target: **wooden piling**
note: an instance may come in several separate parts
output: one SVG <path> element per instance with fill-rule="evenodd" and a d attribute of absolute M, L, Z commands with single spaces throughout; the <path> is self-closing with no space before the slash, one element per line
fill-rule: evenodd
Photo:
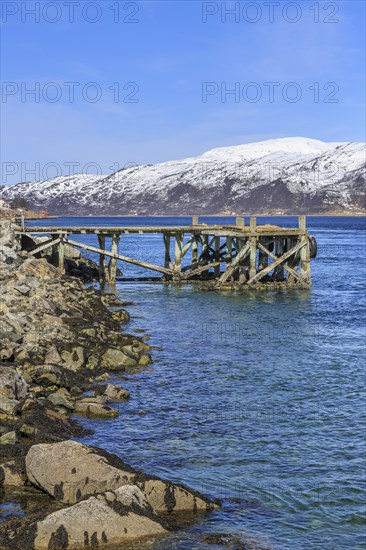
<path fill-rule="evenodd" d="M 164 267 L 168 269 L 172 268 L 171 267 L 171 261 L 170 248 L 170 244 L 171 238 L 169 234 L 164 234 L 163 237 L 165 250 L 164 261 Z"/>
<path fill-rule="evenodd" d="M 300 250 L 300 278 L 302 282 L 306 284 L 310 283 L 310 247 L 309 240 L 307 235 L 306 226 L 306 217 L 304 215 L 299 216 L 298 221 L 299 228 L 302 232 L 299 241 L 304 245 Z"/>
<path fill-rule="evenodd" d="M 256 218 L 251 216 L 250 221 L 250 230 L 251 234 L 250 239 L 250 256 L 249 277 L 250 279 L 256 276 L 256 258 L 257 242 L 257 238 L 255 234 L 256 232 Z"/>
<path fill-rule="evenodd" d="M 184 235 L 180 233 L 176 235 L 175 240 L 175 256 L 174 269 L 177 274 L 181 273 L 182 267 L 182 259 L 183 239 Z"/>
<path fill-rule="evenodd" d="M 64 237 L 61 237 L 58 246 L 58 269 L 60 274 L 63 275 L 65 272 L 65 244 Z"/>
<path fill-rule="evenodd" d="M 192 245 L 192 264 L 196 263 L 198 260 L 198 240 L 196 235 L 195 234 L 194 239 Z"/>
<path fill-rule="evenodd" d="M 215 237 L 215 253 L 214 258 L 215 262 L 219 262 L 220 260 L 220 237 Z M 216 277 L 219 277 L 220 275 L 220 264 L 219 264 L 215 266 L 214 271 Z"/>
<path fill-rule="evenodd" d="M 99 274 L 100 280 L 104 282 L 106 280 L 107 266 L 106 261 L 106 257 L 103 253 L 99 253 Z M 98 235 L 99 248 L 104 251 L 105 249 L 105 235 L 99 234 Z"/>
<path fill-rule="evenodd" d="M 108 274 L 108 278 L 109 284 L 113 285 L 116 283 L 117 269 L 117 260 L 116 256 L 118 255 L 118 249 L 120 241 L 120 236 L 116 234 L 113 234 L 112 239 L 112 247 L 111 251 L 114 256 L 111 257 L 109 263 Z"/>

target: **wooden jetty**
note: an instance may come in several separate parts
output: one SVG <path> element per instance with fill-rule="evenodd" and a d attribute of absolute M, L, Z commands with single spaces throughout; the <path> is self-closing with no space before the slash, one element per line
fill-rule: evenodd
<path fill-rule="evenodd" d="M 117 275 L 117 261 L 129 263 L 161 274 L 161 281 L 180 284 L 190 282 L 205 281 L 216 288 L 241 287 L 255 287 L 260 283 L 281 283 L 288 286 L 309 287 L 311 279 L 310 258 L 316 256 L 316 240 L 308 234 L 305 216 L 298 216 L 298 227 L 288 228 L 272 225 L 257 225 L 256 217 L 251 217 L 249 225 L 245 225 L 245 219 L 241 217 L 236 218 L 236 223 L 231 225 L 209 225 L 199 222 L 199 217 L 193 216 L 191 225 L 181 226 L 149 226 L 97 227 L 93 226 L 41 227 L 24 227 L 18 233 L 32 235 L 49 235 L 48 240 L 40 244 L 31 254 L 36 255 L 49 249 L 57 256 L 60 272 L 64 272 L 65 248 L 67 244 L 99 255 L 100 279 L 114 285 Z M 164 245 L 164 256 L 161 266 L 123 255 L 123 235 L 161 234 Z M 98 237 L 99 248 L 73 240 L 72 235 L 94 234 Z M 110 241 L 109 251 L 107 245 Z"/>

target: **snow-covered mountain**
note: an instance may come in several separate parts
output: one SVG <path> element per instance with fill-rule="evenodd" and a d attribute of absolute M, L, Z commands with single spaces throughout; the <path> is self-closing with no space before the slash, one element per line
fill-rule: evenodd
<path fill-rule="evenodd" d="M 338 211 L 358 211 L 366 208 L 365 193 L 365 178 L 366 152 L 364 143 L 330 143 L 304 138 L 281 138 L 254 143 L 214 149 L 196 157 L 150 165 L 142 165 L 125 168 L 108 176 L 75 175 L 58 177 L 43 181 L 28 182 L 6 187 L 2 194 L 4 198 L 9 199 L 20 196 L 28 200 L 33 209 L 46 209 L 49 213 L 81 215 L 89 214 L 110 215 L 135 213 L 142 214 L 186 214 L 201 213 L 212 214 L 226 212 L 262 213 L 271 212 L 296 213 Z"/>

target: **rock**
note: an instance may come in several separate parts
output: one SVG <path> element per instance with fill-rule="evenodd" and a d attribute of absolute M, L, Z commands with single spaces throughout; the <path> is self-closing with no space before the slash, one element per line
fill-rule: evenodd
<path fill-rule="evenodd" d="M 110 383 L 106 385 L 100 385 L 96 387 L 94 391 L 95 395 L 103 395 L 112 400 L 122 400 L 130 398 L 130 392 L 127 390 L 115 384 Z"/>
<path fill-rule="evenodd" d="M 106 372 L 102 374 L 94 378 L 96 382 L 101 382 L 106 381 L 110 378 L 109 374 Z"/>
<path fill-rule="evenodd" d="M 121 323 L 126 323 L 130 320 L 130 316 L 128 312 L 126 310 L 122 309 L 115 311 L 112 312 L 112 315 L 113 319 Z"/>
<path fill-rule="evenodd" d="M 137 485 L 142 491 L 151 507 L 158 513 L 209 511 L 215 507 L 214 503 L 206 499 L 201 495 L 184 487 L 149 476 L 134 470 L 115 456 L 98 449 L 93 449 L 83 444 L 72 441 L 59 442 L 61 443 L 33 445 L 26 456 L 26 470 L 29 481 L 55 498 L 67 504 L 73 504 L 85 497 L 115 489 L 123 485 Z M 58 468 L 53 467 L 57 464 Z"/>
<path fill-rule="evenodd" d="M 74 412 L 80 414 L 90 417 L 107 418 L 111 418 L 118 417 L 119 413 L 114 409 L 103 404 L 96 403 L 89 401 L 87 402 L 79 402 L 75 404 Z"/>
<path fill-rule="evenodd" d="M 13 444 L 16 443 L 17 439 L 16 432 L 14 431 L 9 431 L 1 436 L 0 439 L 0 444 L 5 445 Z"/>
<path fill-rule="evenodd" d="M 135 359 L 131 358 L 120 350 L 113 348 L 108 348 L 106 352 L 102 356 L 102 365 L 106 368 L 112 370 L 125 370 L 125 368 L 132 367 L 136 366 L 137 363 Z"/>
<path fill-rule="evenodd" d="M 0 485 L 7 486 L 11 486 L 22 487 L 27 484 L 27 479 L 24 466 L 24 457 L 20 457 L 0 464 Z"/>
<path fill-rule="evenodd" d="M 70 393 L 64 388 L 60 388 L 57 392 L 52 393 L 48 395 L 47 399 L 53 404 L 56 406 L 61 406 L 67 409 L 72 410 L 74 409 L 74 403 L 71 399 L 70 397 Z"/>
<path fill-rule="evenodd" d="M 1 366 L 0 369 L 0 403 L 3 398 L 7 398 L 19 400 L 27 394 L 28 390 L 28 385 L 22 377 L 14 368 L 10 367 L 5 367 Z"/>
<path fill-rule="evenodd" d="M 73 504 L 79 501 L 83 497 L 115 489 L 130 481 L 132 477 L 131 472 L 124 472 L 108 463 L 106 459 L 87 446 L 73 441 L 67 441 L 59 443 L 33 445 L 26 456 L 26 469 L 28 478 L 32 484 L 45 491 L 53 497 L 67 504 Z M 54 464 L 59 466 L 56 470 Z"/>
<path fill-rule="evenodd" d="M 63 366 L 75 372 L 77 370 L 85 365 L 85 357 L 84 348 L 80 346 L 75 346 L 71 351 L 67 351 L 66 349 L 61 352 L 61 357 L 63 361 Z"/>
<path fill-rule="evenodd" d="M 19 401 L 14 399 L 0 398 L 0 411 L 7 414 L 12 415 L 16 415 L 17 411 L 18 411 Z"/>
<path fill-rule="evenodd" d="M 70 550 L 75 550 L 83 548 L 100 547 L 122 544 L 129 540 L 162 535 L 167 532 L 151 509 L 138 487 L 132 486 L 123 486 L 118 489 L 89 499 L 62 510 L 56 511 L 37 523 L 37 527 L 34 545 L 35 550 L 57 549 L 66 548 Z"/>
<path fill-rule="evenodd" d="M 31 258 L 25 260 L 20 267 L 19 272 L 28 276 L 33 276 L 38 277 L 44 280 L 48 280 L 53 278 L 57 276 L 57 269 L 49 264 L 45 258 L 39 259 Z"/>
<path fill-rule="evenodd" d="M 142 355 L 139 359 L 138 365 L 141 366 L 148 366 L 151 362 L 152 364 L 152 359 L 150 355 L 146 354 L 144 355 Z"/>
<path fill-rule="evenodd" d="M 134 480 L 144 493 L 147 500 L 154 510 L 159 513 L 186 512 L 195 513 L 199 511 L 208 511 L 212 507 L 199 495 L 183 487 L 155 478 L 148 479 L 146 475 L 145 479 L 139 480 L 138 478 Z"/>
<path fill-rule="evenodd" d="M 48 351 L 45 356 L 45 362 L 49 364 L 54 364 L 58 365 L 58 364 L 62 363 L 62 360 L 57 349 L 55 345 L 52 345 Z"/>

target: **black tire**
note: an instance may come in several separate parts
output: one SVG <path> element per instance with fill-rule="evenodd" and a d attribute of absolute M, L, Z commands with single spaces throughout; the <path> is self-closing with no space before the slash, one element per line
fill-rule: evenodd
<path fill-rule="evenodd" d="M 309 237 L 310 251 L 310 258 L 315 258 L 317 257 L 318 247 L 315 237 L 311 236 Z"/>

